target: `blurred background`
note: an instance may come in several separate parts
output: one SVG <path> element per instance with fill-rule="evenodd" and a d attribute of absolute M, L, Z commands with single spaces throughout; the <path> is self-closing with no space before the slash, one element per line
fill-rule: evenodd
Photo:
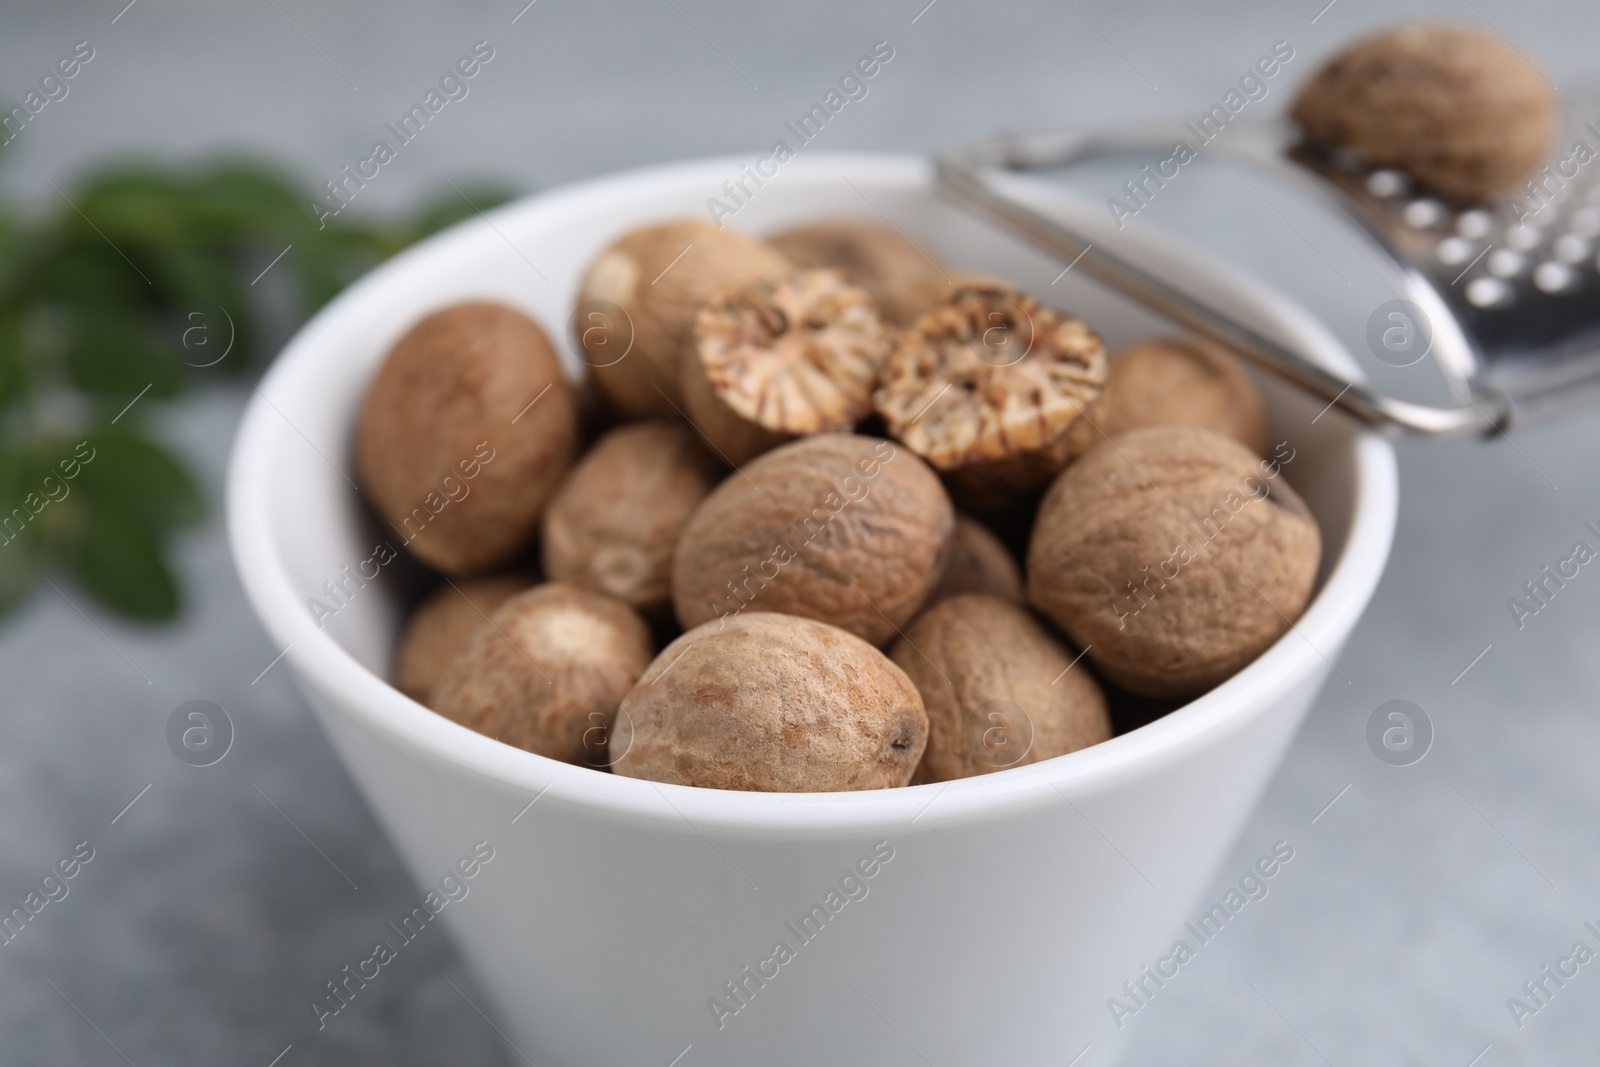
<path fill-rule="evenodd" d="M 324 1032 L 314 1032 L 307 999 L 417 895 L 247 608 L 223 540 L 223 471 L 237 420 L 260 374 L 300 318 L 372 264 L 430 230 L 511 196 L 654 162 L 763 149 L 878 40 L 895 56 L 811 149 L 926 153 L 1001 130 L 1183 118 L 1207 109 L 1276 41 L 1295 50 L 1257 114 L 1281 109 L 1321 59 L 1363 30 L 1414 16 L 1487 24 L 1516 42 L 1569 95 L 1594 82 L 1600 9 L 1580 4 L 1470 0 L 1432 5 L 1346 0 L 1215 5 L 878 0 L 761 7 L 714 0 L 451 3 L 97 1 L 83 4 L 9 3 L 0 14 L 0 103 L 26 109 L 0 136 L 0 483 L 8 510 L 55 460 L 86 441 L 97 459 L 0 552 L 0 906 L 20 903 L 80 841 L 94 856 L 0 951 L 0 1025 L 7 1064 L 507 1064 L 521 1062 L 474 1004 L 481 998 L 443 936 L 423 938 Z M 1497 442 L 1401 442 L 1401 523 L 1387 577 L 1328 688 L 1217 881 L 1218 890 L 1279 839 L 1297 852 L 1270 892 L 1132 1021 L 1131 1064 L 1566 1064 L 1591 1061 L 1600 1027 L 1600 976 L 1583 971 L 1519 1028 L 1506 1003 L 1600 920 L 1600 854 L 1596 854 L 1600 580 L 1584 574 L 1520 629 L 1506 603 L 1600 519 L 1600 411 L 1524 428 Z M 1384 295 L 1356 248 L 1295 222 L 1221 180 L 1184 183 L 1137 222 L 1171 226 L 1296 293 L 1393 387 L 1428 391 L 1425 367 L 1399 379 L 1366 351 L 1365 322 Z M 493 50 L 478 75 L 322 229 L 311 202 L 479 41 Z M 202 768 L 175 759 L 166 730 L 175 708 L 196 699 L 224 707 L 235 731 L 226 759 Z M 1434 731 L 1426 759 L 1398 768 L 1375 757 L 1364 732 L 1374 709 L 1397 698 L 1420 707 Z"/>

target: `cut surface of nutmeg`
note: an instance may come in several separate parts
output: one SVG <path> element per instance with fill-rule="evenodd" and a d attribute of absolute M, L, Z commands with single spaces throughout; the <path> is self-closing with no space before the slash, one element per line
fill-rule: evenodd
<path fill-rule="evenodd" d="M 490 615 L 487 624 L 473 631 L 435 685 L 433 707 L 438 713 L 477 732 L 542 756 L 597 767 L 604 767 L 617 706 L 651 661 L 652 649 L 647 626 L 628 605 L 592 590 L 562 583 L 547 583 L 513 596 Z"/>
<path fill-rule="evenodd" d="M 1397 26 L 1349 46 L 1316 72 L 1296 99 L 1291 115 L 1314 144 L 1356 150 L 1373 166 L 1401 168 L 1422 186 L 1459 201 L 1477 201 L 1516 189 L 1548 158 L 1555 136 L 1557 111 L 1554 93 L 1543 74 L 1520 51 L 1494 33 L 1472 26 L 1443 23 L 1416 23 Z"/>
<path fill-rule="evenodd" d="M 673 570 L 673 599 L 678 620 L 687 628 L 744 611 L 783 612 L 837 625 L 881 647 L 917 612 L 942 575 L 955 518 L 945 488 L 922 460 L 888 440 L 852 434 L 824 434 L 800 439 L 765 453 L 726 478 L 694 512 L 679 539 Z"/>
<path fill-rule="evenodd" d="M 1041 305 L 1037 300 L 1006 284 L 979 280 L 959 283 L 950 299 L 900 333 L 873 401 L 892 435 L 944 473 L 984 465 L 1007 464 L 1031 469 L 1032 479 L 1041 482 L 1093 441 L 1083 435 L 1083 416 L 1098 400 L 1107 375 L 1103 342 L 1082 320 Z"/>
<path fill-rule="evenodd" d="M 904 672 L 873 646 L 842 630 L 813 620 L 763 612 L 752 612 L 692 629 L 663 649 L 622 702 L 609 746 L 614 773 L 654 781 L 712 788 L 757 791 L 818 792 L 885 788 L 906 785 L 922 755 L 927 736 L 927 720 L 919 694 Z"/>
<path fill-rule="evenodd" d="M 1070 650 L 1047 631 L 1026 608 L 991 596 L 966 594 L 939 602 L 920 615 L 893 648 L 890 658 L 908 674 L 920 693 L 929 719 L 929 742 L 913 782 L 936 782 L 994 772 L 1066 754 L 1110 738 L 1110 726 L 1105 700 L 1096 681 Z"/>
<path fill-rule="evenodd" d="M 394 673 L 396 687 L 420 703 L 431 706 L 433 688 L 448 663 L 465 643 L 467 639 L 504 601 L 533 584 L 531 578 L 519 575 L 496 575 L 445 584 L 416 607 L 407 623 L 397 648 Z"/>
<path fill-rule="evenodd" d="M 1267 419 L 1259 391 L 1238 359 L 1215 343 L 1198 339 L 1162 337 L 1144 340 L 1123 348 L 1111 357 L 1105 392 L 1090 417 L 1105 436 L 1156 426 L 1192 426 L 1212 430 L 1239 441 L 1260 456 L 1267 450 Z"/>
<path fill-rule="evenodd" d="M 889 336 L 868 293 L 832 270 L 807 269 L 726 292 L 697 312 L 693 344 L 684 361 L 683 397 L 688 416 L 726 460 L 736 465 L 783 441 L 808 434 L 849 430 L 872 410 L 872 394 L 888 352 Z"/>
<path fill-rule="evenodd" d="M 779 252 L 743 234 L 700 219 L 681 219 L 636 228 L 618 238 L 591 262 L 580 283 L 574 326 L 587 368 L 610 404 L 627 417 L 678 415 L 683 356 L 690 346 L 697 309 L 724 289 L 787 273 L 793 267 Z"/>
<path fill-rule="evenodd" d="M 949 289 L 950 281 L 931 253 L 891 227 L 862 221 L 841 219 L 820 221 L 791 229 L 768 238 L 768 243 L 798 266 L 835 268 L 851 283 L 864 289 L 871 295 L 885 321 L 897 326 L 907 324 L 940 302 Z"/>
<path fill-rule="evenodd" d="M 1046 493 L 1035 524 L 1026 565 L 1029 601 L 1083 648 L 1104 677 L 1134 693 L 1152 697 L 1191 696 L 1219 684 L 1261 654 L 1290 628 L 1310 599 L 1320 560 L 1321 540 L 1316 520 L 1282 474 L 1296 453 L 1285 444 L 1264 460 L 1233 439 L 1199 428 L 1163 427 L 1128 432 L 1093 448 L 1064 471 Z"/>
<path fill-rule="evenodd" d="M 658 420 L 623 425 L 604 434 L 576 463 L 550 502 L 542 523 L 541 554 L 548 578 L 595 588 L 649 614 L 663 612 L 670 606 L 672 562 L 677 540 L 690 515 L 721 478 L 721 470 L 692 429 L 681 422 Z"/>

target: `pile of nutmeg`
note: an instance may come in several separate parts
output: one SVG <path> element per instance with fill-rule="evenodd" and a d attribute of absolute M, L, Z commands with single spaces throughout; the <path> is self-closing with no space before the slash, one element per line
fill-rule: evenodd
<path fill-rule="evenodd" d="M 428 314 L 398 341 L 373 378 L 359 417 L 356 460 L 367 499 L 414 556 L 447 578 L 413 613 L 397 653 L 395 684 L 445 717 L 532 753 L 657 781 L 740 790 L 831 791 L 941 781 L 1049 759 L 1109 738 L 1119 706 L 1168 708 L 1229 678 L 1287 632 L 1310 599 L 1322 552 L 1317 522 L 1287 481 L 1294 446 L 1270 440 L 1258 391 L 1231 353 L 1192 338 L 1149 338 L 1110 356 L 1091 326 L 1002 280 L 961 274 L 895 229 L 851 220 L 815 222 L 761 240 L 704 222 L 674 220 L 627 231 L 598 253 L 583 275 L 570 327 L 584 374 L 569 382 L 542 325 L 507 305 L 468 302 Z"/>

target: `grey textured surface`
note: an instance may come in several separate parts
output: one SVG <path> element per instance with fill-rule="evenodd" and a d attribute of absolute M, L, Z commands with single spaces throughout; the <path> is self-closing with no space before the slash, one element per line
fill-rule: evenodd
<path fill-rule="evenodd" d="M 1269 107 L 1344 37 L 1405 12 L 1497 23 L 1564 83 L 1589 76 L 1600 9 L 1558 4 L 1383 5 L 1359 0 L 1204 7 L 907 0 L 761 7 L 703 0 L 636 3 L 315 4 L 294 0 L 237 5 L 115 0 L 88 5 L 10 4 L 0 16 L 0 96 L 13 99 L 75 40 L 92 41 L 97 59 L 2 155 L 9 194 L 44 201 L 49 185 L 111 154 L 195 159 L 231 149 L 270 157 L 313 184 L 364 154 L 380 129 L 476 39 L 491 41 L 497 57 L 459 101 L 363 193 L 363 210 L 402 206 L 446 176 L 485 174 L 533 189 L 649 162 L 763 146 L 879 38 L 897 50 L 870 93 L 828 127 L 822 147 L 923 151 L 994 130 L 1187 114 L 1211 103 L 1276 39 L 1298 52 Z M 1600 519 L 1600 415 L 1581 415 L 1495 443 L 1403 444 L 1400 528 L 1387 578 L 1306 727 L 1223 871 L 1238 871 L 1280 838 L 1297 853 L 1271 890 L 1132 1020 L 1131 1064 L 1570 1064 L 1591 1061 L 1600 1026 L 1600 977 L 1587 966 L 1519 1031 L 1505 1002 L 1600 920 L 1600 858 L 1595 851 L 1599 578 L 1586 569 L 1519 632 L 1505 602 Z M 65 581 L 0 625 L 5 743 L 0 749 L 0 902 L 17 901 L 75 841 L 91 841 L 96 858 L 0 955 L 0 1025 L 7 1064 L 267 1064 L 293 1043 L 282 1064 L 510 1063 L 451 947 L 431 934 L 316 1037 L 305 1002 L 416 894 L 281 668 L 256 677 L 276 654 L 244 605 L 215 510 L 181 552 L 190 609 L 177 627 L 144 630 L 100 615 Z M 1360 262 L 1245 195 L 1226 199 L 1199 180 L 1175 191 L 1154 221 L 1184 219 L 1194 237 L 1267 273 L 1309 301 L 1356 349 L 1378 294 Z M 220 504 L 222 465 L 245 394 L 220 388 L 144 414 L 191 457 Z M 162 736 L 170 711 L 196 697 L 224 704 L 238 728 L 233 752 L 211 769 L 179 764 Z M 1387 767 L 1369 753 L 1362 732 L 1374 707 L 1399 697 L 1423 706 L 1438 732 L 1432 753 L 1412 768 Z"/>

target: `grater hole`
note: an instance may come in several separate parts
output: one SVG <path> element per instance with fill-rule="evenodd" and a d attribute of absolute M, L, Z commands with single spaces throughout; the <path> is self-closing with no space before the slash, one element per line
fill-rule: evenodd
<path fill-rule="evenodd" d="M 1552 254 L 1555 260 L 1562 264 L 1570 266 L 1579 263 L 1587 258 L 1590 250 L 1589 242 L 1582 237 L 1569 233 L 1557 238 L 1552 247 Z"/>
<path fill-rule="evenodd" d="M 1499 278 L 1509 278 L 1521 273 L 1527 263 L 1521 252 L 1508 248 L 1496 250 L 1487 257 L 1487 265 L 1489 272 Z"/>
<path fill-rule="evenodd" d="M 1457 231 L 1461 237 L 1475 240 L 1485 238 L 1492 232 L 1494 224 L 1494 218 L 1489 212 L 1479 209 L 1473 209 L 1463 213 L 1457 220 Z"/>
<path fill-rule="evenodd" d="M 1569 220 L 1569 228 L 1573 234 L 1587 238 L 1592 238 L 1600 235 L 1600 210 L 1593 207 L 1583 207 L 1573 213 Z"/>
<path fill-rule="evenodd" d="M 1385 199 L 1401 195 L 1408 190 L 1410 183 L 1406 175 L 1399 170 L 1385 169 L 1373 172 L 1367 179 L 1366 186 L 1369 193 L 1376 197 Z"/>
<path fill-rule="evenodd" d="M 1474 280 L 1468 284 L 1466 294 L 1469 302 L 1478 308 L 1486 308 L 1508 301 L 1510 294 L 1510 287 L 1498 278 L 1482 277 Z"/>
<path fill-rule="evenodd" d="M 1440 241 L 1436 250 L 1437 257 L 1441 263 L 1450 266 L 1459 266 L 1469 263 L 1478 253 L 1478 246 L 1472 241 L 1460 236 L 1451 236 Z"/>
<path fill-rule="evenodd" d="M 1447 212 L 1443 204 L 1434 199 L 1420 199 L 1407 204 L 1403 212 L 1403 217 L 1406 224 L 1416 229 L 1432 229 L 1445 220 Z"/>
<path fill-rule="evenodd" d="M 1538 265 L 1533 274 L 1533 280 L 1536 287 L 1547 293 L 1558 293 L 1571 287 L 1576 279 L 1574 272 L 1567 265 L 1552 261 L 1547 261 Z"/>
<path fill-rule="evenodd" d="M 1508 230 L 1505 236 L 1505 242 L 1509 248 L 1519 252 L 1525 252 L 1534 249 L 1542 242 L 1543 234 L 1539 231 L 1527 226 L 1520 226 Z"/>

